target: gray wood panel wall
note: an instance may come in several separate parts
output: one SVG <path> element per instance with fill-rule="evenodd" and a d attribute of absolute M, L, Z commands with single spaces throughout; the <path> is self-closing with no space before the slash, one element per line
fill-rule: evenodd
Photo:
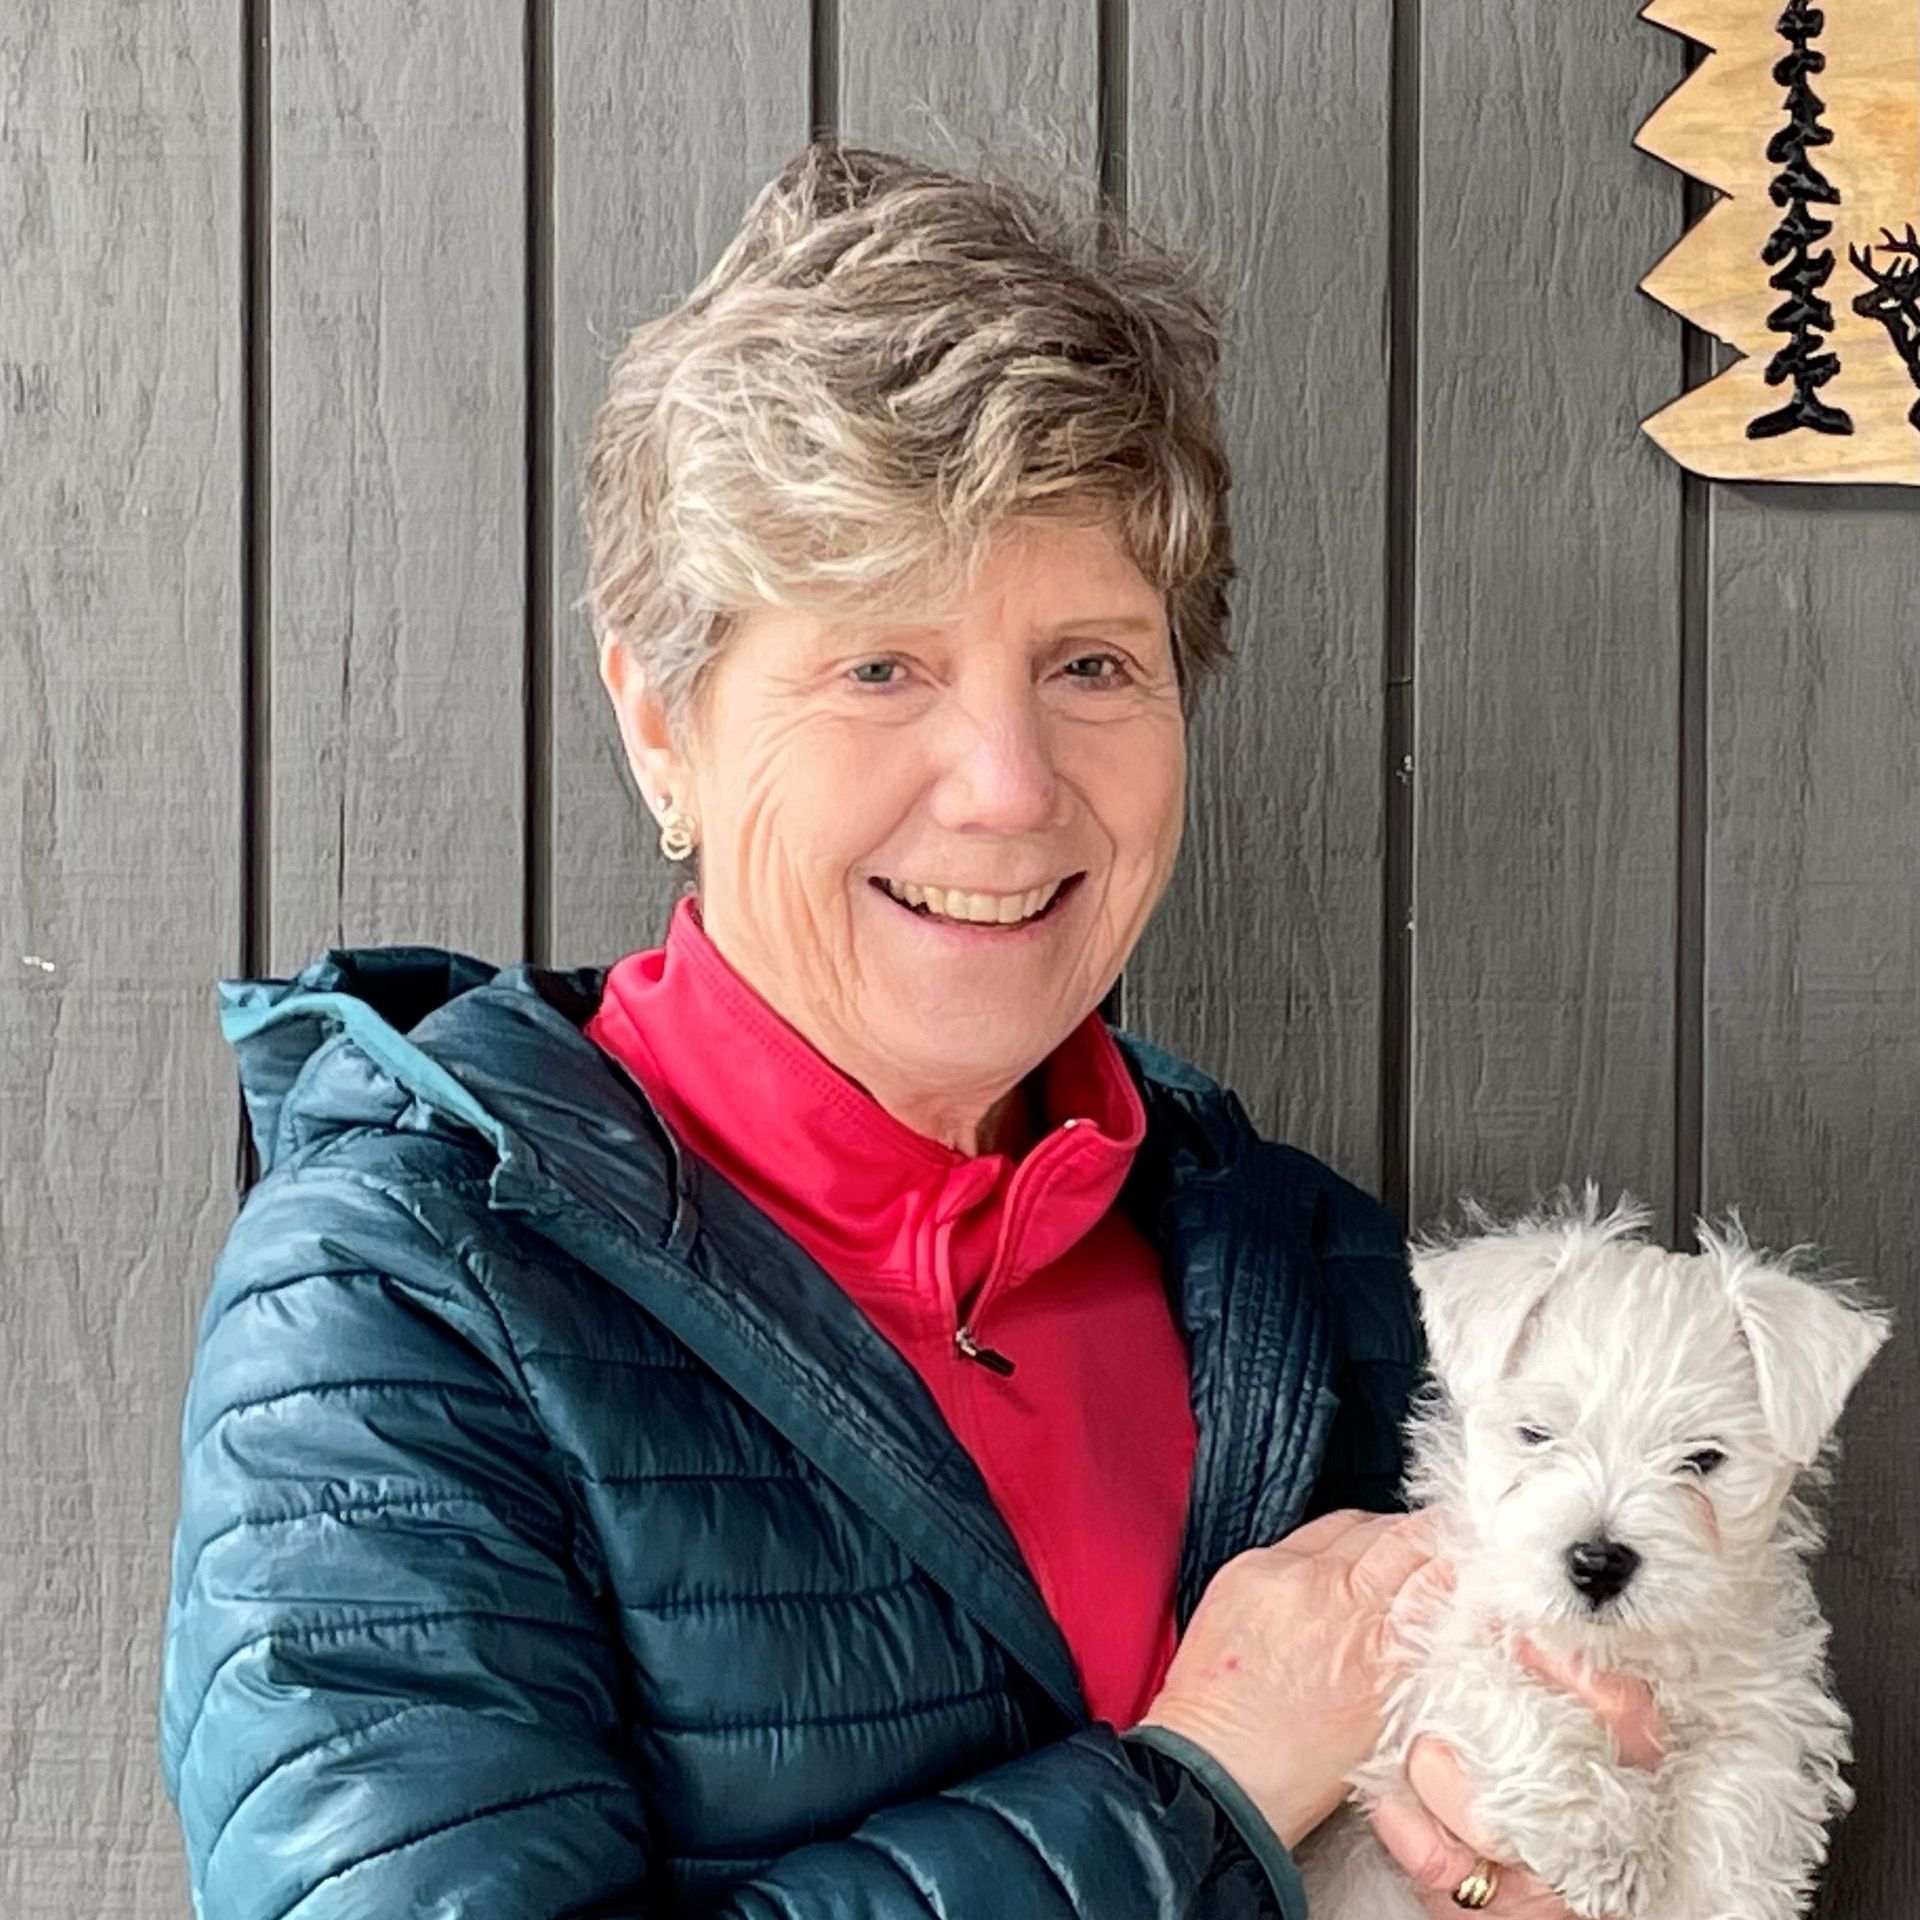
<path fill-rule="evenodd" d="M 628 327 L 686 291 L 762 180 L 818 125 L 934 155 L 1031 152 L 1225 263 L 1235 297 L 1226 398 L 1236 463 L 1236 667 L 1196 724 L 1192 824 L 1183 868 L 1123 987 L 1126 1021 L 1228 1077 L 1264 1125 L 1324 1156 L 1423 1226 L 1467 1192 L 1506 1205 L 1587 1175 L 1649 1199 L 1674 1244 L 1730 1204 L 1772 1245 L 1806 1239 L 1905 1316 L 1852 1411 L 1824 1585 L 1859 1734 L 1860 1807 L 1839 1833 L 1824 1914 L 1902 1920 L 1920 1883 L 1917 1547 L 1920 1276 L 1920 524 L 1912 495 L 1702 486 L 1664 463 L 1635 425 L 1710 357 L 1633 287 L 1684 226 L 1689 190 L 1629 141 L 1685 60 L 1626 0 L 1353 0 L 1333 9 L 1220 0 L 308 0 L 15 0 L 0 31 L 0 494 L 8 534 L 0 569 L 0 1434 L 0 1910 L 25 1917 L 184 1914 L 178 1839 L 158 1785 L 153 1720 L 181 1394 L 210 1263 L 231 1218 L 242 1130 L 211 991 L 220 974 L 293 971 L 324 944 L 423 939 L 506 960 L 605 961 L 656 938 L 675 888 L 633 799 L 579 607 L 578 458 L 606 364 Z"/>

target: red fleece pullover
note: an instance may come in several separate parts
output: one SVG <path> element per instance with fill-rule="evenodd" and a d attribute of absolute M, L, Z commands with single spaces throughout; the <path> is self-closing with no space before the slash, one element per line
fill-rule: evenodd
<path fill-rule="evenodd" d="M 1093 1717 L 1128 1727 L 1157 1693 L 1175 1644 L 1174 1585 L 1195 1447 L 1186 1358 L 1154 1254 L 1116 1203 L 1144 1129 L 1144 1111 L 1114 1040 L 1094 1013 L 1035 1072 L 1044 1130 L 1019 1154 L 964 1155 L 904 1125 L 829 1063 L 736 974 L 705 933 L 691 896 L 676 907 L 664 947 L 629 954 L 610 970 L 603 1002 L 584 1030 L 637 1080 L 678 1140 L 723 1174 L 813 1257 L 915 1369 L 984 1478 L 1073 1654 Z"/>

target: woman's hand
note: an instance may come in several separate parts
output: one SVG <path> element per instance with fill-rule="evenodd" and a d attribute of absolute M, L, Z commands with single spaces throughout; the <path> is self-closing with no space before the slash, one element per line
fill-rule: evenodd
<path fill-rule="evenodd" d="M 1273 1546 L 1241 1553 L 1219 1570 L 1204 1593 L 1171 1664 L 1164 1686 L 1142 1719 L 1191 1739 L 1225 1769 L 1267 1819 L 1284 1845 L 1292 1847 L 1343 1802 L 1351 1774 L 1371 1755 L 1381 1733 L 1388 1621 L 1398 1608 L 1415 1605 L 1447 1577 L 1432 1560 L 1431 1527 L 1426 1514 L 1384 1516 L 1344 1510 L 1321 1516 Z"/>
<path fill-rule="evenodd" d="M 1425 1734 L 1414 1741 L 1406 1768 L 1409 1796 L 1384 1802 L 1372 1811 L 1373 1824 L 1383 1843 L 1414 1883 L 1428 1912 L 1438 1920 L 1458 1920 L 1461 1910 L 1450 1897 L 1480 1857 L 1500 1858 L 1475 1818 L 1473 1787 L 1450 1746 Z M 1582 1662 L 1555 1659 L 1522 1638 L 1518 1648 L 1523 1663 L 1547 1682 L 1577 1695 L 1613 1734 L 1623 1764 L 1652 1769 L 1664 1755 L 1668 1733 L 1648 1687 L 1630 1676 L 1589 1670 Z M 1514 1920 L 1573 1920 L 1561 1900 L 1520 1864 L 1503 1861 L 1497 1892 L 1487 1911 Z"/>

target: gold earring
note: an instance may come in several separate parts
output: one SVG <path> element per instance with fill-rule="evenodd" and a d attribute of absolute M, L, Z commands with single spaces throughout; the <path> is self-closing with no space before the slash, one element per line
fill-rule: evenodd
<path fill-rule="evenodd" d="M 693 853 L 695 846 L 694 821 L 676 806 L 670 806 L 662 821 L 660 836 L 660 849 L 665 858 L 674 862 L 684 861 Z"/>

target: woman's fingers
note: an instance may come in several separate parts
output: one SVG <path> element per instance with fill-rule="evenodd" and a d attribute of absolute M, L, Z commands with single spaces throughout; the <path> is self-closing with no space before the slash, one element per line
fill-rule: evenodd
<path fill-rule="evenodd" d="M 1406 1765 L 1406 1778 L 1421 1805 L 1453 1835 L 1466 1844 L 1474 1853 L 1490 1854 L 1494 1851 L 1490 1836 L 1480 1827 L 1474 1807 L 1474 1789 L 1451 1747 L 1429 1735 L 1421 1735 L 1412 1742 Z"/>
<path fill-rule="evenodd" d="M 1369 1817 L 1378 1837 L 1399 1866 L 1416 1885 L 1430 1890 L 1449 1890 L 1459 1885 L 1474 1866 L 1475 1853 L 1447 1830 L 1420 1803 L 1406 1796 L 1393 1796 L 1369 1808 Z"/>
<path fill-rule="evenodd" d="M 1415 1886 L 1425 1894 L 1449 1897 L 1444 1906 L 1438 1897 L 1427 1903 L 1434 1912 L 1454 1912 L 1450 1896 L 1474 1869 L 1481 1855 L 1442 1825 L 1426 1807 L 1410 1797 L 1395 1796 L 1369 1809 L 1370 1820 L 1383 1845 Z M 1570 1920 L 1564 1905 L 1532 1874 L 1518 1865 L 1500 1861 L 1495 1897 L 1484 1911 L 1516 1920 Z"/>
<path fill-rule="evenodd" d="M 1523 1636 L 1515 1648 L 1522 1663 L 1546 1682 L 1579 1697 L 1613 1734 L 1623 1764 L 1651 1770 L 1659 1766 L 1667 1750 L 1668 1730 L 1648 1685 L 1638 1678 L 1619 1672 L 1592 1669 L 1582 1657 L 1551 1655 Z"/>

